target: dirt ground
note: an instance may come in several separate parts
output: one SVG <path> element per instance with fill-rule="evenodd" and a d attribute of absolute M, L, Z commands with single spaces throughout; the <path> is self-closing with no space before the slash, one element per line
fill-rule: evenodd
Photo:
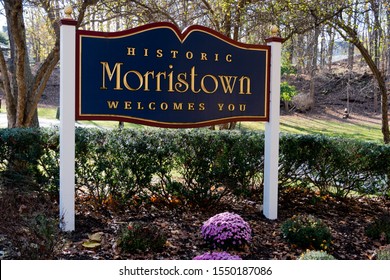
<path fill-rule="evenodd" d="M 249 245 L 239 249 L 229 250 L 230 253 L 248 260 L 282 260 L 297 259 L 305 250 L 289 243 L 282 237 L 280 228 L 282 222 L 294 215 L 309 214 L 321 219 L 329 226 L 332 236 L 332 244 L 327 252 L 339 260 L 362 260 L 375 259 L 377 250 L 384 247 L 387 243 L 383 238 L 374 239 L 367 237 L 366 228 L 382 215 L 389 215 L 390 201 L 365 197 L 350 199 L 336 199 L 329 196 L 322 196 L 304 189 L 280 189 L 278 216 L 278 220 L 267 220 L 260 210 L 261 196 L 238 201 L 227 200 L 208 209 L 189 209 L 177 207 L 168 207 L 156 204 L 146 204 L 139 207 L 117 210 L 108 208 L 100 209 L 96 208 L 88 201 L 78 199 L 76 203 L 76 230 L 71 233 L 57 233 L 49 236 L 37 230 L 41 227 L 28 226 L 27 219 L 34 220 L 31 216 L 37 211 L 45 213 L 46 217 L 57 218 L 59 205 L 50 198 L 28 196 L 23 198 L 19 195 L 17 204 L 7 199 L 0 200 L 0 204 L 10 210 L 0 214 L 0 250 L 3 254 L 0 259 L 29 259 L 33 258 L 46 259 L 148 259 L 187 260 L 211 250 L 201 235 L 201 225 L 209 218 L 215 214 L 228 211 L 238 214 L 249 223 L 252 230 L 252 241 Z M 129 224 L 141 222 L 157 228 L 167 236 L 167 240 L 162 250 L 156 251 L 149 250 L 126 253 L 121 250 L 118 244 L 121 229 Z M 98 234 L 101 238 L 99 245 L 93 248 L 87 248 L 83 245 L 94 234 Z"/>

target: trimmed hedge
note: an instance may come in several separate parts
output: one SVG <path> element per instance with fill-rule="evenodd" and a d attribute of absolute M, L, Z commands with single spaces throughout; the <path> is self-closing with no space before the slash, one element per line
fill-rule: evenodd
<path fill-rule="evenodd" d="M 145 198 L 152 198 L 166 204 L 189 205 L 207 207 L 217 202 L 227 194 L 248 195 L 262 185 L 264 148 L 264 135 L 258 132 L 248 131 L 215 131 L 204 129 L 180 130 L 156 129 L 134 130 L 105 130 L 76 128 L 76 181 L 78 190 L 87 190 L 97 203 L 102 204 L 109 198 L 119 203 L 127 203 Z M 344 196 L 353 191 L 365 194 L 389 195 L 390 155 L 390 146 L 375 143 L 333 138 L 316 135 L 286 135 L 280 136 L 280 164 L 279 177 L 281 186 L 296 185 L 313 187 L 324 193 L 331 193 L 338 196 Z M 29 182 L 35 182 L 40 188 L 57 192 L 59 184 L 59 138 L 58 131 L 53 129 L 0 129 L 0 167 L 1 177 L 9 178 L 25 178 Z"/>
<path fill-rule="evenodd" d="M 374 194 L 389 195 L 390 181 L 389 182 L 390 170 L 390 146 L 370 142 L 366 142 L 347 139 L 333 138 L 317 135 L 283 135 L 281 138 L 280 149 L 280 157 L 281 168 L 279 178 L 286 184 L 291 183 L 317 187 L 321 193 L 332 193 L 337 196 L 345 196 L 352 191 L 358 192 L 364 194 Z"/>

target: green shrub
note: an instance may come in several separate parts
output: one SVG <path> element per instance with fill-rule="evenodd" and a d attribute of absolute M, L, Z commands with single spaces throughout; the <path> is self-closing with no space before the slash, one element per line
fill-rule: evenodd
<path fill-rule="evenodd" d="M 300 256 L 299 260 L 335 260 L 335 258 L 331 255 L 324 251 L 307 250 L 307 251 Z"/>
<path fill-rule="evenodd" d="M 297 184 L 316 187 L 323 194 L 331 194 L 340 197 L 344 197 L 352 191 L 368 194 L 373 194 L 388 195 L 390 188 L 389 182 L 390 166 L 387 162 L 390 155 L 390 147 L 373 143 L 344 139 L 327 137 L 322 135 L 299 135 L 285 134 L 281 136 L 280 151 L 280 178 L 283 185 L 292 184 Z"/>
<path fill-rule="evenodd" d="M 225 195 L 227 190 L 223 188 L 222 183 L 218 180 L 218 176 L 222 171 L 223 167 L 220 163 L 220 159 L 223 154 L 225 144 L 219 136 L 218 132 L 209 130 L 187 130 L 186 133 L 180 133 L 178 142 L 180 146 L 177 152 L 176 159 L 176 166 L 179 173 L 183 180 L 181 187 L 181 193 L 188 204 L 205 208 L 209 207 L 218 201 Z"/>
<path fill-rule="evenodd" d="M 167 240 L 165 233 L 155 225 L 148 223 L 136 222 L 130 224 L 122 229 L 118 240 L 118 244 L 122 251 L 126 253 L 143 252 L 149 250 L 155 252 L 162 251 Z"/>
<path fill-rule="evenodd" d="M 104 205 L 106 201 L 112 199 L 120 205 L 128 205 L 135 197 L 140 198 L 137 203 L 147 202 L 152 196 L 169 203 L 174 199 L 183 206 L 210 207 L 229 194 L 246 197 L 254 195 L 259 198 L 262 183 L 264 164 L 264 134 L 252 131 L 212 131 L 205 129 L 171 130 L 146 129 L 101 130 L 96 129 L 76 128 L 75 165 L 76 185 L 79 191 L 87 191 L 88 196 L 94 200 L 98 206 Z M 280 137 L 280 147 L 279 178 L 281 186 L 294 185 L 307 186 L 316 188 L 322 193 L 343 197 L 353 191 L 362 194 L 370 194 L 390 196 L 390 146 L 373 143 L 334 138 L 318 135 L 301 135 L 285 134 Z M 26 185 L 58 195 L 59 181 L 59 135 L 56 129 L 0 129 L 0 177 L 5 177 L 11 187 L 18 188 Z"/>
<path fill-rule="evenodd" d="M 9 235 L 9 239 L 11 240 L 13 246 L 12 251 L 18 252 L 13 257 L 17 259 L 34 260 L 43 260 L 52 259 L 56 252 L 57 247 L 60 241 L 58 238 L 59 235 L 58 220 L 48 216 L 47 213 L 41 212 L 31 216 L 21 217 L 20 221 L 20 228 L 14 226 L 14 224 L 10 225 L 13 231 L 13 236 Z"/>
<path fill-rule="evenodd" d="M 150 190 L 152 185 L 152 179 L 159 169 L 159 164 L 158 159 L 162 157 L 158 150 L 161 145 L 157 140 L 153 133 L 147 131 L 133 130 L 117 130 L 106 134 L 107 144 L 107 155 L 106 162 L 109 167 L 105 172 L 105 182 L 109 187 L 109 191 L 112 196 L 122 204 L 127 202 L 135 195 L 141 197 L 145 197 L 145 190 Z"/>
<path fill-rule="evenodd" d="M 37 258 L 41 258 L 43 259 L 47 258 L 52 257 L 54 253 L 55 247 L 58 244 L 59 240 L 57 239 L 59 231 L 58 226 L 58 220 L 49 217 L 44 214 L 39 213 L 35 216 L 31 222 L 31 226 L 30 230 L 32 231 L 32 236 L 36 236 L 34 242 L 36 242 L 37 254 Z"/>
<path fill-rule="evenodd" d="M 381 216 L 377 219 L 371 224 L 367 227 L 366 232 L 367 236 L 374 239 L 383 239 L 385 242 L 390 243 L 390 214 L 386 214 Z"/>
<path fill-rule="evenodd" d="M 27 129 L 2 129 L 0 136 L 0 150 L 1 154 L 0 159 L 0 168 L 2 168 L 5 176 L 7 176 L 10 181 L 16 182 L 19 184 L 9 184 L 13 187 L 31 187 L 35 188 L 40 187 L 35 183 L 39 183 L 40 173 L 38 166 L 38 161 L 43 152 L 40 129 L 25 128 Z"/>
<path fill-rule="evenodd" d="M 295 87 L 295 86 L 290 85 L 286 82 L 282 82 L 280 86 L 280 97 L 282 101 L 292 101 L 292 99 L 296 94 L 297 96 L 298 92 Z"/>
<path fill-rule="evenodd" d="M 106 132 L 96 129 L 90 129 L 76 128 L 75 141 L 75 167 L 76 183 L 78 187 L 82 187 L 80 190 L 88 189 L 88 195 L 99 205 L 103 205 L 103 202 L 107 199 L 110 192 L 109 188 L 107 188 L 106 179 L 106 172 L 108 172 L 115 167 L 111 165 L 107 147 Z"/>
<path fill-rule="evenodd" d="M 222 131 L 219 134 L 224 144 L 224 149 L 222 154 L 219 159 L 220 168 L 219 169 L 218 180 L 227 188 L 229 192 L 237 196 L 249 196 L 254 189 L 262 183 L 258 181 L 264 168 L 264 135 L 262 134 L 252 132 Z"/>
<path fill-rule="evenodd" d="M 390 260 L 390 246 L 387 246 L 382 248 L 377 251 L 377 259 L 380 260 Z"/>
<path fill-rule="evenodd" d="M 39 177 L 41 186 L 47 191 L 49 191 L 53 195 L 58 195 L 59 177 L 59 135 L 55 129 L 42 129 L 41 132 L 42 146 L 43 152 L 41 156 L 38 160 L 38 168 L 40 171 Z"/>
<path fill-rule="evenodd" d="M 283 62 L 281 68 L 281 75 L 286 75 L 295 74 L 297 73 L 297 69 L 292 65 L 291 64 L 290 62 Z"/>
<path fill-rule="evenodd" d="M 290 243 L 298 246 L 302 248 L 312 249 L 319 250 L 327 250 L 331 244 L 332 237 L 329 229 L 327 225 L 321 220 L 311 215 L 298 215 L 288 219 L 282 223 L 281 228 L 282 236 Z"/>

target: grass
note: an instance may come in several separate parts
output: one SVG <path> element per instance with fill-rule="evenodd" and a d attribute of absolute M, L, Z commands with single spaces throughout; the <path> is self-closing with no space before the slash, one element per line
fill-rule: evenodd
<path fill-rule="evenodd" d="M 76 123 L 82 124 L 88 126 L 93 126 L 101 128 L 107 128 L 111 129 L 113 128 L 117 128 L 119 123 L 115 121 L 79 121 Z M 56 119 L 57 112 L 57 108 L 45 107 L 41 107 L 39 108 L 38 109 L 38 114 L 39 118 L 54 119 Z M 142 126 L 140 125 L 128 123 L 125 123 L 124 126 L 126 128 L 138 128 Z"/>
<path fill-rule="evenodd" d="M 335 119 L 329 118 L 324 119 L 307 117 L 303 115 L 296 115 L 294 116 L 289 115 L 285 116 L 281 116 L 280 127 L 281 132 L 299 134 L 323 134 L 332 137 L 339 137 L 357 139 L 367 141 L 373 141 L 382 143 L 383 135 L 382 137 L 381 127 L 379 123 L 364 121 L 356 122 L 334 118 Z M 110 129 L 118 127 L 118 122 L 114 121 L 78 121 L 79 124 L 87 125 Z M 57 109 L 52 107 L 40 107 L 38 111 L 39 118 L 56 119 Z M 238 124 L 239 129 L 259 130 L 264 131 L 265 127 L 265 122 L 243 122 Z M 139 128 L 144 126 L 130 123 L 125 123 L 125 128 Z M 5 106 L 2 106 L 1 113 L 6 113 Z"/>
<path fill-rule="evenodd" d="M 382 142 L 383 137 L 380 124 L 364 122 L 358 123 L 341 120 L 335 120 L 312 118 L 297 116 L 282 116 L 280 122 L 280 130 L 281 132 L 297 134 L 321 134 L 333 137 L 349 138 L 366 141 Z M 266 125 L 263 123 L 245 122 L 241 124 L 241 128 L 245 129 L 264 130 Z"/>
<path fill-rule="evenodd" d="M 38 110 L 38 114 L 39 118 L 54 119 L 56 119 L 57 108 L 45 107 L 39 107 Z"/>

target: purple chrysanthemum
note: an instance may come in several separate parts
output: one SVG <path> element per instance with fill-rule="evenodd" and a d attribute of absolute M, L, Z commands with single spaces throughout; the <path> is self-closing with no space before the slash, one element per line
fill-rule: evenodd
<path fill-rule="evenodd" d="M 228 212 L 224 212 L 216 215 L 212 217 L 204 223 L 201 229 L 201 232 L 204 239 L 211 244 L 214 248 L 219 247 L 221 248 L 236 247 L 249 243 L 251 240 L 251 229 L 248 223 L 242 219 L 239 215 L 232 213 Z"/>
<path fill-rule="evenodd" d="M 232 255 L 226 252 L 214 252 L 210 253 L 205 253 L 201 255 L 196 256 L 193 260 L 242 260 L 239 256 L 235 255 Z"/>

